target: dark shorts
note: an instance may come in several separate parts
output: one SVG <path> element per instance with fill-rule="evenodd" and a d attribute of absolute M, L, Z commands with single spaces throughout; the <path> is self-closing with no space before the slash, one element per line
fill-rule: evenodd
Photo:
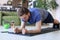
<path fill-rule="evenodd" d="M 48 16 L 47 17 L 43 22 L 44 23 L 53 23 L 54 21 L 54 20 L 51 14 L 48 12 Z"/>

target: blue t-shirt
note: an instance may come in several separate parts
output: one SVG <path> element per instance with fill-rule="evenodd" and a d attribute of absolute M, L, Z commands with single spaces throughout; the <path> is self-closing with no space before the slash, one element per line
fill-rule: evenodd
<path fill-rule="evenodd" d="M 41 14 L 39 9 L 35 8 L 31 8 L 29 9 L 30 13 L 30 17 L 28 21 L 29 24 L 33 24 L 41 20 L 42 18 Z M 24 21 L 24 20 L 23 19 L 23 21 Z"/>
<path fill-rule="evenodd" d="M 30 11 L 30 17 L 28 21 L 29 24 L 32 24 L 37 22 L 41 20 L 40 12 L 34 8 L 29 9 Z"/>

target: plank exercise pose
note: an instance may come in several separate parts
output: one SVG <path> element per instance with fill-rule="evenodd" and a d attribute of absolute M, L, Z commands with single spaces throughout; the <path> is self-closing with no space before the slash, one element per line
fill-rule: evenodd
<path fill-rule="evenodd" d="M 19 28 L 15 28 L 13 24 L 12 28 L 14 29 L 15 33 L 21 33 L 22 31 L 22 34 L 31 33 L 40 33 L 41 31 L 42 22 L 43 23 L 53 23 L 54 24 L 53 27 L 54 29 L 56 24 L 57 27 L 55 28 L 59 28 L 59 21 L 53 18 L 51 14 L 47 11 L 43 9 L 37 8 L 32 8 L 28 9 L 24 7 L 20 8 L 18 11 L 18 15 L 21 20 L 21 27 Z M 30 24 L 34 24 L 35 22 L 36 29 L 34 30 L 27 30 L 25 27 L 27 22 Z"/>

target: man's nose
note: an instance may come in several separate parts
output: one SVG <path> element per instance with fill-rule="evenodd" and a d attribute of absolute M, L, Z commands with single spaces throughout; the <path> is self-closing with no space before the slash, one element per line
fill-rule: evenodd
<path fill-rule="evenodd" d="M 26 19 L 26 17 L 23 18 Z"/>

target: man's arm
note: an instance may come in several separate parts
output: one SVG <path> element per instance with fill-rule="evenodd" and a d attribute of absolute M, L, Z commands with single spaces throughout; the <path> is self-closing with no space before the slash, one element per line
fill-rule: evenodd
<path fill-rule="evenodd" d="M 21 27 L 19 28 L 25 28 L 25 26 L 26 22 L 21 21 Z"/>
<path fill-rule="evenodd" d="M 21 25 L 18 29 L 17 27 L 15 31 L 17 32 L 15 33 L 18 33 L 22 32 L 23 27 L 25 30 L 25 26 L 26 22 L 21 21 Z"/>
<path fill-rule="evenodd" d="M 37 21 L 39 22 L 36 22 L 36 29 L 34 30 L 29 30 L 23 29 L 23 32 L 22 30 L 23 34 L 28 33 L 40 33 L 41 31 L 41 21 Z"/>
<path fill-rule="evenodd" d="M 17 28 L 13 25 L 15 24 L 12 25 L 14 26 L 12 26 L 15 33 L 19 33 L 22 32 L 22 29 L 25 28 L 25 22 L 21 21 L 21 27 Z"/>

